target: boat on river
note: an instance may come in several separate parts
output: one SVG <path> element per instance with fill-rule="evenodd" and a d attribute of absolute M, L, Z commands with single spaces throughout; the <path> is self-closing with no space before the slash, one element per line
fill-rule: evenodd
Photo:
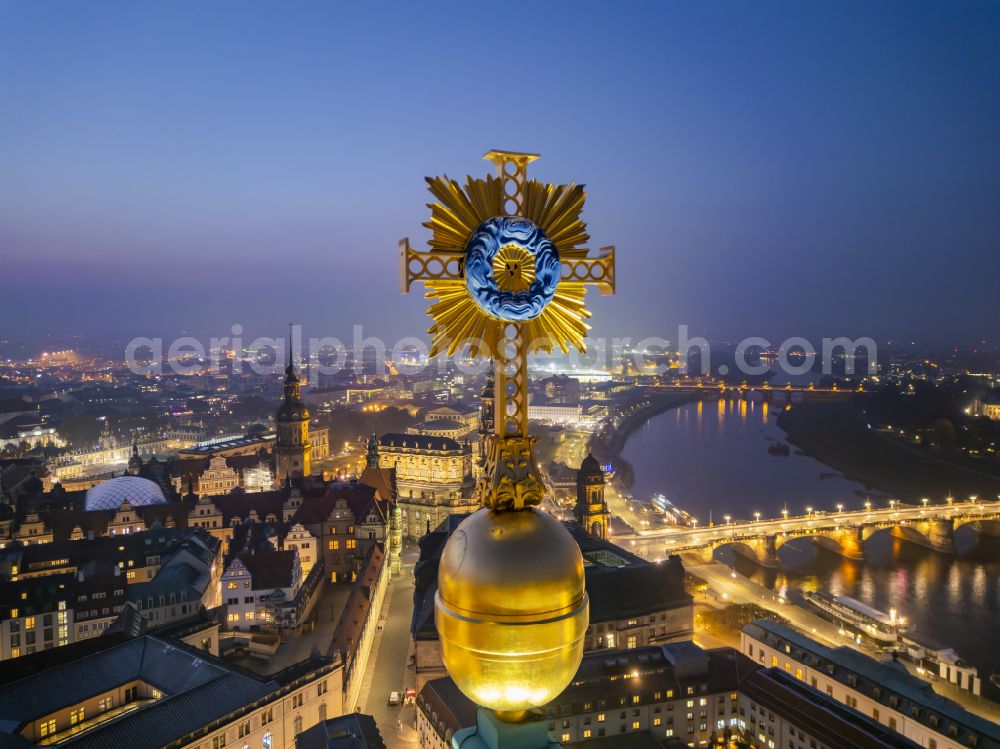
<path fill-rule="evenodd" d="M 651 504 L 654 510 L 662 514 L 667 521 L 676 525 L 687 526 L 692 526 L 693 517 L 685 511 L 676 506 L 661 493 L 656 493 L 651 499 Z"/>
<path fill-rule="evenodd" d="M 898 616 L 895 608 L 891 608 L 889 613 L 885 613 L 851 597 L 845 596 L 837 596 L 821 591 L 803 593 L 804 600 L 822 617 L 838 624 L 855 635 L 868 638 L 883 646 L 892 645 L 898 642 L 901 633 L 906 632 L 906 618 Z"/>

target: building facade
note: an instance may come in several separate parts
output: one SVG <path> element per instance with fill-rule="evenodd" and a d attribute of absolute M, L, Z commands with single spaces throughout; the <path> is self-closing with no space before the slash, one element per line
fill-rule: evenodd
<path fill-rule="evenodd" d="M 900 663 L 881 662 L 845 646 L 829 648 L 785 626 L 764 620 L 757 620 L 745 626 L 741 633 L 741 652 L 758 665 L 776 668 L 854 711 L 855 715 L 869 719 L 927 749 L 962 749 L 966 747 L 1000 748 L 1000 726 L 967 711 L 959 705 L 936 694 L 929 683 L 910 675 Z"/>
<path fill-rule="evenodd" d="M 449 438 L 407 434 L 389 433 L 381 436 L 378 446 L 380 468 L 394 469 L 403 536 L 410 539 L 419 538 L 437 527 L 450 515 L 465 514 L 478 509 L 479 503 L 474 497 L 474 484 L 471 446 L 467 443 L 461 443 Z"/>
<path fill-rule="evenodd" d="M 919 745 L 885 731 L 880 725 L 850 713 L 843 706 L 775 669 L 762 669 L 731 648 L 703 650 L 689 641 L 607 655 L 586 654 L 572 683 L 556 699 L 536 712 L 537 717 L 546 721 L 550 739 L 565 746 L 620 746 L 677 747 L 739 746 L 754 749 L 916 749 Z M 475 707 L 447 677 L 427 683 L 417 697 L 417 730 L 421 749 L 449 749 L 456 730 L 475 724 Z"/>

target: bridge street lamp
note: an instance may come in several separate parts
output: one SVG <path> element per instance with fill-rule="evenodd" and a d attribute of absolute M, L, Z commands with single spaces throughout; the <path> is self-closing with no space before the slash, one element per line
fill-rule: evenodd
<path fill-rule="evenodd" d="M 755 521 L 759 523 L 760 521 L 761 514 L 758 510 L 754 512 Z"/>
<path fill-rule="evenodd" d="M 836 507 L 839 514 L 843 511 L 844 505 L 841 503 L 837 503 Z"/>

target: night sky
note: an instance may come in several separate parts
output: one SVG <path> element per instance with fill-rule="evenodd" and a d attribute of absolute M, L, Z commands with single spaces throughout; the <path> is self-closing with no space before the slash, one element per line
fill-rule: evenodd
<path fill-rule="evenodd" d="M 490 167 L 479 158 L 490 147 L 542 153 L 531 175 L 551 181 L 586 182 L 592 246 L 618 245 L 619 295 L 594 302 L 595 334 L 674 337 L 679 323 L 713 338 L 860 335 L 958 343 L 1000 336 L 1000 4 L 983 2 L 602 2 L 464 3 L 52 2 L 4 0 L 0 10 L 0 332 L 82 332 L 95 335 L 226 334 L 234 322 L 253 332 L 280 334 L 287 320 L 305 323 L 307 334 L 348 336 L 354 322 L 387 339 L 424 332 L 424 299 L 397 293 L 396 245 L 405 235 L 421 246 L 427 237 L 424 174 L 481 175 Z"/>

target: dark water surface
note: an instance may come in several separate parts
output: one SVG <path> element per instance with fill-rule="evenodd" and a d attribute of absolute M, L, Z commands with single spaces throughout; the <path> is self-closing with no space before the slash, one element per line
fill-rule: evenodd
<path fill-rule="evenodd" d="M 692 403 L 654 417 L 630 437 L 623 453 L 635 469 L 634 497 L 644 499 L 659 491 L 706 523 L 710 512 L 717 523 L 726 515 L 750 519 L 757 510 L 765 516 L 778 516 L 786 504 L 791 513 L 801 514 L 807 506 L 834 511 L 837 503 L 859 508 L 863 503 L 864 487 L 835 474 L 830 468 L 806 456 L 777 457 L 768 454 L 767 446 L 784 441 L 784 433 L 773 423 L 777 409 L 758 402 L 719 402 Z M 819 589 L 854 597 L 886 612 L 892 605 L 920 631 L 949 646 L 980 670 L 985 693 L 996 694 L 988 684 L 989 673 L 1000 672 L 1000 540 L 988 537 L 976 538 L 968 528 L 956 532 L 959 555 L 945 555 L 896 539 L 886 531 L 877 533 L 866 544 L 866 561 L 852 562 L 799 538 L 780 548 L 781 570 L 763 569 L 745 558 L 720 550 L 720 557 L 754 580 L 787 595 L 802 589 Z"/>

